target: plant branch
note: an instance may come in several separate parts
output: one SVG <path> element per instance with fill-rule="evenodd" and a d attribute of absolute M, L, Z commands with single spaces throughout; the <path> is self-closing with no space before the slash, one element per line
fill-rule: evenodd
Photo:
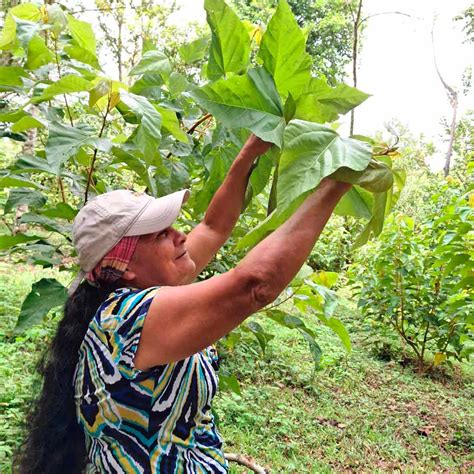
<path fill-rule="evenodd" d="M 264 308 L 264 311 L 270 310 L 275 308 L 279 306 L 293 297 L 299 290 L 303 285 L 304 284 L 300 284 L 289 296 L 285 298 L 281 301 L 268 307 Z"/>
<path fill-rule="evenodd" d="M 186 133 L 190 135 L 192 135 L 198 126 L 202 124 L 205 121 L 211 118 L 212 116 L 212 114 L 208 113 L 202 117 L 191 126 Z"/>
<path fill-rule="evenodd" d="M 360 24 L 370 19 L 378 16 L 395 14 L 400 15 L 401 15 L 412 18 L 411 17 L 413 16 L 406 13 L 401 12 L 397 11 L 393 11 L 389 12 L 383 12 L 370 15 L 360 20 Z"/>
<path fill-rule="evenodd" d="M 444 169 L 444 176 L 446 177 L 449 175 L 451 158 L 453 150 L 455 135 L 457 118 L 458 100 L 458 94 L 456 90 L 449 85 L 447 83 L 442 76 L 438 66 L 436 55 L 434 36 L 434 29 L 435 23 L 433 22 L 431 33 L 432 44 L 433 54 L 434 63 L 437 74 L 440 80 L 446 91 L 448 99 L 453 111 L 449 134 L 449 141 L 448 148 L 446 152 L 445 162 Z"/>
<path fill-rule="evenodd" d="M 92 177 L 97 157 L 98 150 L 97 146 L 94 150 L 92 159 L 88 174 L 88 177 L 85 192 L 84 201 L 84 205 L 87 203 L 89 190 L 92 182 Z M 105 113 L 103 119 L 100 131 L 98 137 L 101 138 L 105 129 L 106 125 L 106 121 L 108 114 L 110 106 L 111 98 L 111 90 L 108 96 L 108 101 Z"/>
<path fill-rule="evenodd" d="M 60 189 L 62 201 L 64 203 L 66 203 L 66 197 L 65 195 L 64 184 L 62 179 L 59 175 L 58 178 L 58 184 Z"/>
<path fill-rule="evenodd" d="M 59 60 L 58 53 L 57 42 L 57 38 L 54 38 L 54 44 L 55 60 L 57 68 L 59 79 L 63 78 L 62 77 Z M 66 94 L 62 94 L 65 101 L 66 108 L 71 126 L 73 127 L 74 125 L 71 112 L 69 106 L 67 99 Z"/>
<path fill-rule="evenodd" d="M 427 339 L 430 326 L 430 324 L 428 321 L 426 327 L 424 334 L 422 345 L 421 354 L 421 360 L 423 361 L 426 348 Z"/>
<path fill-rule="evenodd" d="M 208 113 L 202 117 L 193 124 L 186 132 L 188 135 L 192 135 L 197 128 L 204 122 L 211 118 L 212 118 L 212 114 Z M 168 159 L 172 156 L 172 152 L 171 151 L 167 154 L 166 158 Z"/>
<path fill-rule="evenodd" d="M 225 458 L 229 461 L 237 463 L 251 470 L 255 473 L 260 474 L 267 474 L 267 470 L 263 467 L 257 464 L 250 458 L 241 454 L 231 453 L 225 453 Z"/>

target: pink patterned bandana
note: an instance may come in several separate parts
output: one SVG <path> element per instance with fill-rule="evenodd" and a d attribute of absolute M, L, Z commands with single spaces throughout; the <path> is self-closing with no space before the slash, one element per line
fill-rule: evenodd
<path fill-rule="evenodd" d="M 140 237 L 138 236 L 132 236 L 128 237 L 123 237 L 103 258 L 96 266 L 93 270 L 86 274 L 86 279 L 90 282 L 113 282 L 119 279 L 126 270 L 135 250 Z"/>

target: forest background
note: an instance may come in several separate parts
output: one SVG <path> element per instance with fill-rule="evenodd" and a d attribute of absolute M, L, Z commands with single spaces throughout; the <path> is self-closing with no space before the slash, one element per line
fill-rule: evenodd
<path fill-rule="evenodd" d="M 445 131 L 436 144 L 413 132 L 402 122 L 380 123 L 380 132 L 371 137 L 353 136 L 391 168 L 396 183 L 389 192 L 368 193 L 361 189 L 337 211 L 301 273 L 276 302 L 220 341 L 222 366 L 216 414 L 229 451 L 252 456 L 260 464 L 280 472 L 321 472 L 406 470 L 468 472 L 472 467 L 472 364 L 468 361 L 473 347 L 472 112 L 459 107 L 472 88 L 469 67 L 456 83 L 448 83 L 439 68 L 438 75 L 450 106 L 449 116 L 438 118 Z M 10 1 L 2 14 L 0 85 L 1 226 L 0 231 L 2 311 L 0 342 L 1 410 L 0 460 L 3 473 L 10 470 L 11 456 L 23 437 L 25 408 L 40 382 L 34 368 L 57 323 L 66 288 L 77 268 L 69 239 L 70 223 L 81 204 L 96 193 L 124 186 L 160 195 L 189 185 L 194 193 L 180 224 L 185 230 L 200 220 L 210 198 L 248 134 L 245 122 L 227 123 L 210 97 L 216 82 L 241 75 L 226 59 L 212 63 L 213 47 L 226 36 L 223 17 L 204 25 L 172 26 L 167 21 L 177 7 L 171 3 L 97 1 L 93 4 L 19 4 Z M 364 30 L 368 22 L 362 1 L 289 1 L 289 5 L 300 28 L 304 39 L 318 87 L 292 104 L 287 93 L 284 113 L 290 129 L 291 117 L 327 126 L 302 124 L 345 143 L 352 152 L 360 145 L 338 136 L 354 133 L 337 128 L 344 120 L 358 132 L 358 114 L 353 109 L 366 100 L 367 95 L 349 86 L 357 86 L 358 59 L 364 47 Z M 278 159 L 270 153 L 254 169 L 243 215 L 232 237 L 202 278 L 230 269 L 267 230 L 260 225 L 268 214 L 305 191 L 286 178 L 277 179 Z M 234 0 L 231 5 L 250 44 L 250 63 L 259 64 L 257 54 L 278 2 Z M 465 43 L 473 44 L 473 12 L 470 6 L 451 20 L 463 28 Z M 427 164 L 434 154 L 442 154 L 444 170 L 435 174 Z M 308 160 L 318 160 L 313 142 L 303 151 L 312 150 Z M 108 78 L 109 64 L 116 65 L 117 74 Z M 90 27 L 87 22 L 92 13 L 96 18 Z"/>

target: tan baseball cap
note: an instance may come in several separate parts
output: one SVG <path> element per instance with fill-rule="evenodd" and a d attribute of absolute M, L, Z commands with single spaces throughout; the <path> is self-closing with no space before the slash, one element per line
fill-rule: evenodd
<path fill-rule="evenodd" d="M 116 190 L 99 195 L 88 202 L 75 217 L 72 232 L 74 245 L 78 254 L 81 271 L 71 285 L 69 290 L 69 294 L 73 293 L 79 285 L 86 273 L 92 270 L 102 259 L 124 236 L 138 236 L 160 231 L 170 226 L 177 219 L 183 203 L 189 198 L 189 190 L 183 190 L 158 198 L 154 198 L 146 194 L 125 190 Z"/>

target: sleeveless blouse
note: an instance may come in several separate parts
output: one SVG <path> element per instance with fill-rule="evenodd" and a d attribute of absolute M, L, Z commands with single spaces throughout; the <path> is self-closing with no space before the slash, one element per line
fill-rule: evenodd
<path fill-rule="evenodd" d="M 133 362 L 148 309 L 159 288 L 153 287 L 145 290 L 121 289 L 116 291 L 101 305 L 89 326 L 79 352 L 79 358 L 74 378 L 74 387 L 77 418 L 84 430 L 88 455 L 88 472 L 113 473 L 160 473 L 164 474 L 227 473 L 227 464 L 222 451 L 222 439 L 217 431 L 211 409 L 211 403 L 217 389 L 217 354 L 214 348 L 210 347 L 183 360 L 143 371 L 136 369 Z"/>

